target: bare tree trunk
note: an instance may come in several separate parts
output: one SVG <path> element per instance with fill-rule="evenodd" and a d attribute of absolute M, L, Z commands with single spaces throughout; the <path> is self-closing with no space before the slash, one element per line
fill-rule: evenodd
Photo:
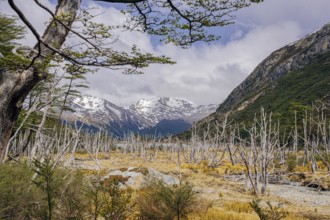
<path fill-rule="evenodd" d="M 230 140 L 228 145 L 227 146 L 229 154 L 229 157 L 232 165 L 234 166 L 236 163 L 232 150 L 234 148 L 235 142 L 235 133 L 236 131 L 234 130 L 232 131 L 230 131 Z"/>
<path fill-rule="evenodd" d="M 11 72 L 4 70 L 0 72 L 0 163 L 4 162 L 6 156 L 6 147 L 13 132 L 13 128 L 16 121 L 21 110 L 24 100 L 28 94 L 35 86 L 39 82 L 47 77 L 46 71 L 41 72 L 33 67 L 27 69 L 15 72 Z M 36 52 L 40 49 L 39 57 L 35 60 L 45 66 L 50 62 L 48 58 L 56 53 L 52 50 L 48 49 L 45 45 L 50 45 L 55 48 L 60 48 L 63 44 L 69 32 L 68 29 L 56 21 L 52 21 L 48 26 L 41 38 L 44 44 L 39 42 L 35 47 Z M 62 0 L 57 2 L 59 2 L 55 13 L 56 17 L 65 17 L 67 21 L 62 21 L 70 28 L 76 16 L 82 0 Z M 26 21 L 24 14 L 19 14 L 21 19 Z M 12 8 L 16 6 L 13 1 L 9 1 Z M 31 57 L 36 56 L 32 52 Z"/>
<path fill-rule="evenodd" d="M 296 162 L 298 165 L 298 135 L 297 120 L 297 111 L 295 111 L 295 124 L 294 129 L 293 144 L 293 154 L 294 154 L 296 158 Z"/>
<path fill-rule="evenodd" d="M 258 196 L 258 183 L 257 181 L 253 181 L 252 177 L 251 168 L 253 156 L 252 150 L 250 148 L 250 152 L 249 154 L 246 148 L 243 143 L 239 143 L 238 148 L 241 158 L 246 168 L 245 187 L 246 190 L 248 190 L 248 181 L 247 181 L 248 179 L 253 189 L 253 193 L 257 196 Z M 255 173 L 255 177 L 256 176 L 259 174 Z"/>
<path fill-rule="evenodd" d="M 309 139 L 307 133 L 307 120 L 304 119 L 303 121 L 304 137 L 304 155 L 303 164 L 301 165 L 306 166 L 304 165 L 308 162 L 309 158 L 309 151 L 308 147 L 309 143 Z"/>
<path fill-rule="evenodd" d="M 16 121 L 21 110 L 23 102 L 25 98 L 29 92 L 40 80 L 31 70 L 26 70 L 26 71 L 14 73 L 10 72 L 2 72 L 0 76 L 0 139 L 0 163 L 4 162 L 6 155 L 6 148 L 9 141 L 11 137 L 13 132 L 13 128 Z"/>

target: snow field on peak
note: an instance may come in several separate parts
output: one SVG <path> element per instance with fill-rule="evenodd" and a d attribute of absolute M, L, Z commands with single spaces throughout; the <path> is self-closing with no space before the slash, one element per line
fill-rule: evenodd
<path fill-rule="evenodd" d="M 200 105 L 198 106 L 187 100 L 169 97 L 157 97 L 149 99 L 142 99 L 127 108 L 121 107 L 101 98 L 93 97 L 88 95 L 84 95 L 81 97 L 71 100 L 73 105 L 72 107 L 76 112 L 72 114 L 77 118 L 84 118 L 91 124 L 111 126 L 115 123 L 115 126 L 134 126 L 140 130 L 155 126 L 162 120 L 176 120 L 181 119 L 189 123 L 191 123 L 202 118 L 215 111 L 215 105 L 206 105 L 208 106 Z"/>
<path fill-rule="evenodd" d="M 74 103 L 83 108 L 91 110 L 98 111 L 98 110 L 103 111 L 105 110 L 105 105 L 104 107 L 105 100 L 104 100 L 100 98 L 89 96 L 83 96 L 81 97 L 77 97 L 73 100 L 73 104 Z"/>

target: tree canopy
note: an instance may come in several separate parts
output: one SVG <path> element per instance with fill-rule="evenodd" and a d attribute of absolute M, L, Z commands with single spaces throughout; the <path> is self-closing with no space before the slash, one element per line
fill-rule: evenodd
<path fill-rule="evenodd" d="M 214 28 L 232 24 L 235 18 L 233 13 L 239 9 L 249 6 L 252 2 L 261 2 L 254 0 L 201 0 L 197 1 L 193 0 L 185 0 L 181 1 L 175 0 L 95 0 L 98 2 L 105 2 L 106 5 L 117 4 L 126 4 L 122 12 L 128 17 L 126 22 L 117 26 L 107 26 L 103 24 L 92 22 L 93 15 L 90 15 L 87 11 L 80 7 L 81 0 L 75 0 L 69 3 L 65 1 L 58 1 L 57 12 L 53 12 L 38 0 L 33 0 L 41 9 L 47 11 L 53 19 L 49 24 L 61 26 L 71 35 L 75 36 L 78 40 L 79 44 L 73 45 L 63 48 L 63 45 L 54 45 L 46 43 L 41 35 L 25 16 L 25 12 L 21 10 L 14 0 L 7 0 L 10 5 L 24 23 L 32 32 L 38 42 L 34 49 L 39 51 L 37 54 L 29 54 L 32 58 L 31 67 L 41 54 L 41 48 L 46 48 L 71 63 L 80 66 L 99 66 L 116 69 L 124 69 L 126 73 L 141 73 L 140 69 L 154 63 L 173 64 L 174 62 L 167 57 L 161 56 L 157 56 L 147 53 L 143 53 L 134 45 L 130 51 L 117 51 L 106 45 L 113 36 L 112 31 L 117 28 L 125 29 L 129 31 L 141 31 L 149 34 L 158 36 L 161 42 L 168 43 L 172 43 L 179 46 L 186 47 L 197 42 L 209 42 L 220 39 Z M 80 16 L 65 12 L 65 7 L 75 8 L 81 11 Z M 72 22 L 77 23 L 79 28 L 73 27 Z"/>

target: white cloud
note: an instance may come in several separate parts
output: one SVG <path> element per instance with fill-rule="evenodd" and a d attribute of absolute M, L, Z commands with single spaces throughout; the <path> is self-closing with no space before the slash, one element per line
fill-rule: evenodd
<path fill-rule="evenodd" d="M 127 50 L 132 44 L 136 44 L 145 51 L 171 56 L 178 63 L 175 65 L 154 65 L 146 69 L 144 75 L 123 75 L 115 71 L 104 69 L 95 74 L 89 74 L 87 78 L 91 87 L 86 93 L 105 98 L 117 104 L 126 106 L 135 102 L 140 99 L 156 96 L 167 96 L 182 97 L 198 103 L 219 103 L 225 99 L 232 89 L 248 76 L 260 61 L 267 57 L 271 52 L 289 43 L 298 39 L 312 31 L 318 29 L 325 23 L 330 21 L 328 14 L 330 0 L 265 0 L 265 2 L 242 10 L 237 14 L 237 24 L 219 30 L 224 37 L 222 41 L 213 43 L 209 45 L 198 45 L 185 50 L 174 46 L 155 44 L 147 34 L 131 32 L 117 32 L 120 36 L 119 41 L 112 46 L 118 49 Z M 37 7 L 23 0 L 18 0 L 20 7 L 29 14 L 29 17 L 40 30 L 44 27 L 43 23 L 50 18 L 44 13 L 36 13 Z M 95 18 L 97 21 L 109 24 L 123 21 L 124 17 L 116 8 L 104 8 L 101 15 Z M 1 11 L 10 12 L 9 7 L 5 1 L 0 2 Z M 33 42 L 33 38 L 29 34 L 27 42 Z M 44 0 L 47 5 L 52 7 L 48 1 Z M 96 4 L 89 2 L 89 6 Z"/>
<path fill-rule="evenodd" d="M 166 55 L 170 56 L 177 61 L 177 65 L 158 65 L 152 66 L 146 70 L 144 75 L 134 76 L 126 76 L 118 74 L 113 74 L 106 70 L 100 70 L 100 72 L 90 77 L 91 85 L 98 84 L 98 93 L 102 90 L 109 94 L 116 94 L 111 97 L 114 102 L 126 105 L 146 96 L 167 96 L 184 97 L 198 103 L 219 103 L 228 95 L 230 91 L 252 72 L 253 68 L 268 55 L 274 50 L 297 39 L 301 32 L 297 24 L 293 22 L 287 22 L 282 24 L 274 25 L 267 27 L 257 27 L 253 29 L 241 39 L 234 40 L 225 45 L 217 44 L 199 47 L 193 47 L 187 50 L 167 45 L 163 46 L 158 46 L 157 51 Z"/>
<path fill-rule="evenodd" d="M 324 23 L 330 22 L 329 11 L 330 5 L 330 1 L 326 0 L 266 0 L 260 4 L 255 4 L 247 8 L 243 9 L 237 13 L 237 18 L 240 24 L 248 25 L 250 26 L 259 25 L 266 26 L 277 23 L 281 23 L 289 21 L 297 22 L 301 27 L 304 31 L 304 34 L 306 34 L 320 28 Z"/>
<path fill-rule="evenodd" d="M 105 91 L 113 102 L 124 105 L 128 105 L 142 98 L 154 96 L 169 96 L 184 97 L 198 103 L 219 103 L 225 99 L 232 89 L 249 75 L 259 62 L 275 50 L 302 37 L 311 31 L 319 28 L 325 23 L 328 16 L 327 9 L 330 2 L 326 0 L 318 0 L 312 4 L 310 0 L 293 0 L 289 2 L 284 0 L 268 0 L 261 4 L 254 5 L 239 12 L 237 16 L 238 21 L 236 25 L 221 30 L 229 41 L 225 40 L 225 43 L 218 43 L 196 47 L 185 50 L 171 46 L 159 46 L 155 49 L 157 53 L 161 53 L 171 57 L 177 61 L 177 65 L 157 65 L 146 69 L 145 74 L 138 76 L 125 76 L 117 74 L 111 74 L 108 83 L 104 80 L 109 71 L 103 70 L 91 77 L 91 84 L 103 82 L 97 91 Z M 229 29 L 229 33 L 224 32 Z"/>

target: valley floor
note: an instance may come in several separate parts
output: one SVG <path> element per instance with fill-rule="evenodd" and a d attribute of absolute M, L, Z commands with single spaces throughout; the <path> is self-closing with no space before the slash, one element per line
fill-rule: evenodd
<path fill-rule="evenodd" d="M 179 169 L 177 159 L 173 158 L 173 160 L 166 156 L 159 156 L 156 161 L 148 158 L 139 158 L 121 154 L 111 154 L 109 155 L 101 155 L 97 165 L 96 161 L 89 159 L 87 155 L 77 155 L 76 168 L 87 170 L 100 170 L 105 174 L 114 170 L 122 170 L 130 167 L 147 168 L 152 168 L 166 174 L 178 177 L 181 172 L 183 181 L 188 181 L 194 185 L 194 189 L 198 191 L 201 202 L 201 206 L 205 205 L 209 206 L 208 211 L 190 216 L 189 219 L 230 219 L 234 220 L 245 219 L 259 219 L 255 213 L 250 209 L 248 204 L 255 198 L 252 194 L 244 191 L 244 180 L 243 176 L 226 174 L 221 174 L 207 170 L 203 170 L 189 164 L 182 163 Z M 290 185 L 280 185 L 270 184 L 266 195 L 258 196 L 263 201 L 270 201 L 273 205 L 282 204 L 283 209 L 290 213 L 286 219 L 330 219 L 330 191 L 317 191 L 311 188 L 305 187 L 293 183 Z"/>

